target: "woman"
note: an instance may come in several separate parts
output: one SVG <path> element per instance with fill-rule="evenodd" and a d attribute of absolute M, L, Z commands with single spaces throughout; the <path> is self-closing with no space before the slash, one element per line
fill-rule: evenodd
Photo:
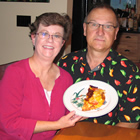
<path fill-rule="evenodd" d="M 30 25 L 30 35 L 35 50 L 32 57 L 22 60 L 13 64 L 8 67 L 2 80 L 0 86 L 0 91 L 1 95 L 0 100 L 0 137 L 7 140 L 20 140 L 39 140 L 51 140 L 55 134 L 57 130 L 63 128 L 72 126 L 82 118 L 80 116 L 76 116 L 74 110 L 68 114 L 66 113 L 68 112 L 64 106 L 63 101 L 63 96 L 64 92 L 73 82 L 71 76 L 65 71 L 52 62 L 60 51 L 65 42 L 68 38 L 70 33 L 70 18 L 66 15 L 61 15 L 57 13 L 45 13 L 36 18 L 35 22 Z"/>

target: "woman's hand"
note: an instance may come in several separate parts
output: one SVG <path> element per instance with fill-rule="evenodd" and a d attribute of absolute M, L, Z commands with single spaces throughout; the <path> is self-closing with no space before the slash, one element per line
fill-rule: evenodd
<path fill-rule="evenodd" d="M 83 117 L 76 115 L 75 116 L 75 111 L 73 111 L 68 114 L 62 117 L 58 120 L 58 124 L 61 130 L 61 128 L 62 128 L 71 127 L 69 126 L 74 126 L 76 122 L 82 119 Z"/>

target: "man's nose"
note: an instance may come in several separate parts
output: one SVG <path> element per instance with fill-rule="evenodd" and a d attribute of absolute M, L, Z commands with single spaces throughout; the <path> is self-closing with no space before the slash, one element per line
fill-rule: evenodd
<path fill-rule="evenodd" d="M 99 24 L 98 31 L 99 36 L 100 35 L 104 34 L 104 29 L 103 25 Z"/>

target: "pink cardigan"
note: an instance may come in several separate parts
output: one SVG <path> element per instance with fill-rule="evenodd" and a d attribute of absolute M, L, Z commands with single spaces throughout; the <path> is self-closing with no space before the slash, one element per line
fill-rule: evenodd
<path fill-rule="evenodd" d="M 57 120 L 61 117 L 66 114 L 66 109 L 63 103 L 63 95 L 65 91 L 73 82 L 72 78 L 68 72 L 59 67 L 60 71 L 60 75 L 58 79 L 56 79 L 54 89 L 53 87 L 51 98 L 51 103 L 49 107 L 47 100 L 45 96 L 44 90 L 40 82 L 39 78 L 36 78 L 34 74 L 31 70 L 29 66 L 29 61 L 30 60 L 26 59 L 15 63 L 11 65 L 7 68 L 4 76 L 0 84 L 0 138 L 2 138 L 2 140 L 37 140 L 51 140 L 54 135 L 55 135 L 56 131 L 50 131 L 34 134 L 33 133 L 37 120 L 49 121 L 53 121 Z"/>

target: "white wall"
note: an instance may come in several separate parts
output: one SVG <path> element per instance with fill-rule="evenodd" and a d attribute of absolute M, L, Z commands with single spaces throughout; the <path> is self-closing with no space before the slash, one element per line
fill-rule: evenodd
<path fill-rule="evenodd" d="M 26 58 L 32 55 L 33 53 L 33 46 L 32 46 L 30 38 L 28 37 L 29 33 L 29 31 L 28 27 L 17 27 L 16 24 L 16 16 L 18 15 L 22 15 L 31 16 L 31 21 L 32 23 L 35 19 L 35 17 L 45 12 L 51 12 L 68 13 L 72 18 L 72 8 L 73 0 L 50 0 L 50 3 L 46 3 L 18 2 L 0 2 L 0 64 L 9 63 L 7 62 L 15 61 Z M 67 54 L 70 50 L 70 47 L 69 45 L 66 52 Z"/>

